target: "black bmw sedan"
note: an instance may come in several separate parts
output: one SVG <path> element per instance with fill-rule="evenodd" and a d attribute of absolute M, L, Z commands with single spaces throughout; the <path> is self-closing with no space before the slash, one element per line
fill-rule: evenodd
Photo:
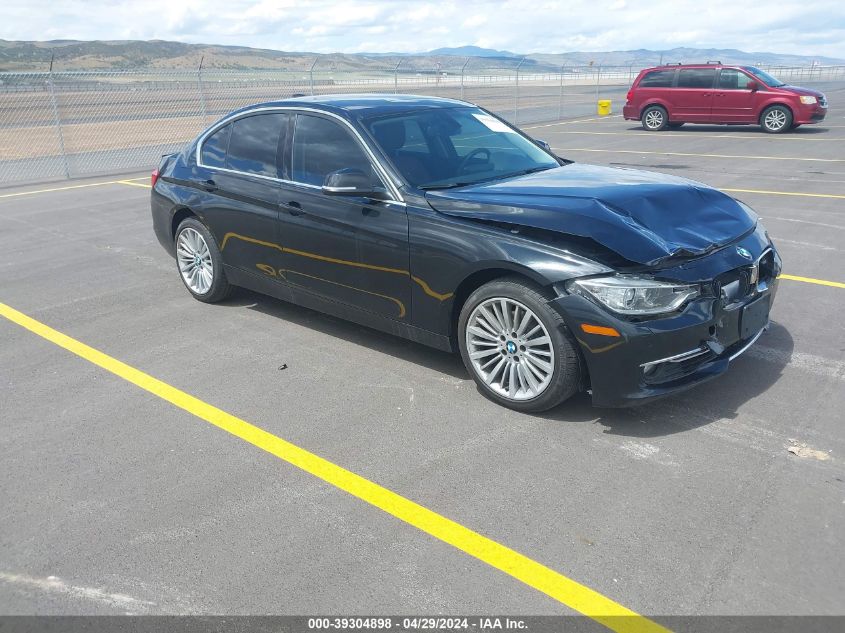
<path fill-rule="evenodd" d="M 547 147 L 485 110 L 460 101 L 416 96 L 343 95 L 300 98 L 249 106 L 220 119 L 180 153 L 165 157 L 153 176 L 152 213 L 157 239 L 176 259 L 178 273 L 191 295 L 203 302 L 223 300 L 233 286 L 241 286 L 448 351 L 458 351 L 482 393 L 502 405 L 524 411 L 545 411 L 584 389 L 598 406 L 630 405 L 683 390 L 719 375 L 766 330 L 782 261 L 754 212 L 742 202 L 703 184 L 666 175 L 573 163 L 554 155 Z"/>

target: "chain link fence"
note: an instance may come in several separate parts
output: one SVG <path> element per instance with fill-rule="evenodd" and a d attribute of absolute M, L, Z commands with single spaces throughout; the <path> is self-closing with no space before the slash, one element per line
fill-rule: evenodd
<path fill-rule="evenodd" d="M 460 59 L 427 67 L 414 57 L 385 59 L 381 67 L 363 63 L 360 69 L 338 68 L 329 60 L 318 58 L 310 66 L 281 70 L 188 70 L 79 71 L 0 73 L 0 184 L 29 182 L 154 168 L 161 155 L 179 150 L 205 127 L 228 112 L 253 103 L 310 94 L 399 93 L 438 96 L 466 100 L 486 108 L 517 125 L 578 118 L 595 114 L 597 99 L 611 99 L 615 111 L 620 111 L 627 90 L 639 71 L 639 67 L 564 66 L 539 70 L 535 64 L 517 60 L 498 67 L 481 58 Z M 765 68 L 786 83 L 845 85 L 845 66 L 802 68 Z"/>

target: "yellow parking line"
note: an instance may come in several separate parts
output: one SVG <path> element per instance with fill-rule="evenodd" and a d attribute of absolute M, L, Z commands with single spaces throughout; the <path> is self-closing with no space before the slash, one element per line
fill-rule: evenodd
<path fill-rule="evenodd" d="M 619 633 L 667 633 L 667 629 L 617 603 L 611 599 L 507 547 L 367 479 L 209 404 L 46 325 L 0 302 L 0 315 L 23 328 L 142 389 L 328 483 L 501 571 Z"/>
<path fill-rule="evenodd" d="M 680 156 L 689 157 L 705 157 L 760 160 L 804 161 L 822 162 L 845 163 L 845 159 L 833 159 L 802 157 L 783 157 L 767 156 L 745 155 L 734 155 L 691 153 L 655 151 L 631 150 L 607 149 L 581 148 L 552 148 L 556 152 L 579 151 L 587 152 L 616 153 L 646 155 Z"/>
<path fill-rule="evenodd" d="M 77 189 L 95 187 L 113 184 L 138 184 L 128 180 L 102 181 L 104 182 L 89 183 L 77 185 L 71 185 L 58 187 L 5 194 L 0 194 L 0 198 L 9 198 L 51 192 Z M 140 178 L 131 180 L 142 180 Z"/>
<path fill-rule="evenodd" d="M 129 180 L 120 180 L 122 181 L 117 181 L 117 184 L 131 185 L 132 186 L 147 188 L 151 188 L 151 184 L 143 183 L 133 182 Z"/>
<path fill-rule="evenodd" d="M 724 188 L 720 188 L 720 191 L 742 193 L 748 193 L 772 195 L 807 197 L 827 198 L 838 199 L 845 199 L 845 195 L 841 194 L 827 194 L 813 193 L 791 192 L 766 190 L 746 189 Z"/>
<path fill-rule="evenodd" d="M 576 120 L 562 121 L 553 123 L 538 125 L 520 127 L 524 130 L 544 128 L 575 123 L 595 121 L 621 117 L 623 115 L 610 115 Z"/>
<path fill-rule="evenodd" d="M 779 275 L 779 279 L 784 279 L 820 285 L 845 289 L 845 283 L 831 281 L 785 274 Z"/>
<path fill-rule="evenodd" d="M 580 130 L 564 130 L 559 133 L 564 134 L 599 135 L 613 135 L 646 138 L 683 137 L 688 139 L 707 138 L 724 138 L 750 140 L 749 135 L 729 134 L 711 134 L 695 132 L 690 132 L 672 133 L 662 132 L 659 134 L 651 134 L 645 131 L 635 132 L 586 131 Z M 840 143 L 844 140 L 835 138 L 807 138 L 806 136 L 768 135 L 761 139 L 768 140 L 814 141 L 827 142 L 835 142 Z"/>

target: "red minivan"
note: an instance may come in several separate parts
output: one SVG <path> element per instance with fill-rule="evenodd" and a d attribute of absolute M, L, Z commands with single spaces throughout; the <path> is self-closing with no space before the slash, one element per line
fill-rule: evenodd
<path fill-rule="evenodd" d="M 679 127 L 686 123 L 723 124 L 759 124 L 767 133 L 781 133 L 805 124 L 817 123 L 823 120 L 827 112 L 827 101 L 824 94 L 816 90 L 787 85 L 761 70 L 751 66 L 722 65 L 720 61 L 703 64 L 675 64 L 645 69 L 640 72 L 627 94 L 627 101 L 623 109 L 624 119 L 641 121 L 645 130 L 654 131 Z"/>

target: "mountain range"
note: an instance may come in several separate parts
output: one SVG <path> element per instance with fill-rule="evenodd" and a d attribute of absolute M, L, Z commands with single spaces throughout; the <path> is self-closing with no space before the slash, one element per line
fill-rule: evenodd
<path fill-rule="evenodd" d="M 284 68 L 298 71 L 309 69 L 317 57 L 317 69 L 358 72 L 391 69 L 399 65 L 405 70 L 459 70 L 469 57 L 470 68 L 512 68 L 521 63 L 525 71 L 546 72 L 555 71 L 562 66 L 626 66 L 643 67 L 665 62 L 691 62 L 713 60 L 733 63 L 775 66 L 842 65 L 845 60 L 820 56 L 741 51 L 734 49 L 711 49 L 677 48 L 661 51 L 642 49 L 622 51 L 602 51 L 524 54 L 471 46 L 444 48 L 414 54 L 396 53 L 320 54 L 245 47 L 196 44 L 158 40 L 83 41 L 72 40 L 32 41 L 14 41 L 0 40 L 0 71 L 28 71 L 47 70 L 52 58 L 55 70 L 95 70 L 149 68 L 197 68 L 201 61 L 205 69 L 255 69 Z"/>

